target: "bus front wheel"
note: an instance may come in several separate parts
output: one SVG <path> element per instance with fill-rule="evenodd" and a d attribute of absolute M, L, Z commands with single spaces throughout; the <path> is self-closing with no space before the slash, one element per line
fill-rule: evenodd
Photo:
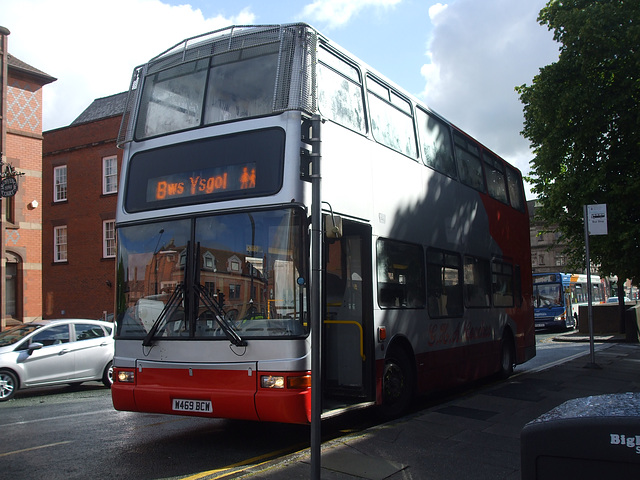
<path fill-rule="evenodd" d="M 382 392 L 383 396 L 382 401 L 381 412 L 384 417 L 393 418 L 405 413 L 408 409 L 412 401 L 414 386 L 411 364 L 409 357 L 405 351 L 401 349 L 395 349 L 389 353 L 385 361 L 383 379 Z"/>

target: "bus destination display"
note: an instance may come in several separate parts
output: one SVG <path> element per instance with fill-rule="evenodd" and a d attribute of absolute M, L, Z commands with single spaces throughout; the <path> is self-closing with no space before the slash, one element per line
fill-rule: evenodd
<path fill-rule="evenodd" d="M 256 163 L 248 163 L 241 165 L 230 165 L 189 172 L 181 172 L 149 179 L 147 183 L 147 191 L 146 198 L 147 202 L 170 200 L 180 198 L 184 199 L 204 195 L 250 189 L 254 189 L 256 185 Z"/>

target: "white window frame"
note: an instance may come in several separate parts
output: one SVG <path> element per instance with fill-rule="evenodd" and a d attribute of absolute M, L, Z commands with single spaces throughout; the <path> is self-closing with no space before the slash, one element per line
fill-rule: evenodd
<path fill-rule="evenodd" d="M 116 254 L 116 247 L 115 224 L 115 220 L 103 220 L 103 258 L 115 258 Z"/>
<path fill-rule="evenodd" d="M 67 225 L 60 226 L 54 227 L 53 235 L 54 245 L 54 263 L 68 262 L 68 234 Z"/>
<path fill-rule="evenodd" d="M 67 201 L 68 195 L 68 184 L 67 165 L 61 165 L 63 166 L 54 167 L 53 172 L 54 183 L 53 187 L 53 202 L 60 202 Z"/>
<path fill-rule="evenodd" d="M 112 155 L 114 156 L 103 157 L 103 174 L 102 178 L 103 192 L 104 195 L 117 193 L 118 185 L 118 175 L 117 168 L 118 170 L 117 155 Z"/>

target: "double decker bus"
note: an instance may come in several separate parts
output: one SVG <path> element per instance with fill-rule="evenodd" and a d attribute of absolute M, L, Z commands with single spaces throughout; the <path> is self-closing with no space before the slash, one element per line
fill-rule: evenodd
<path fill-rule="evenodd" d="M 528 216 L 520 171 L 306 24 L 230 27 L 183 41 L 135 69 L 119 138 L 124 155 L 117 211 L 117 280 L 113 404 L 119 410 L 298 423 L 311 422 L 311 377 L 319 387 L 323 418 L 348 409 L 377 405 L 389 416 L 405 411 L 414 396 L 497 373 L 508 376 L 515 366 L 535 356 Z M 313 298 L 318 298 L 321 321 L 312 329 Z M 319 367 L 312 371 L 314 354 L 318 354 Z"/>
<path fill-rule="evenodd" d="M 572 274 L 556 272 L 557 273 L 541 273 L 533 275 L 533 291 L 535 327 L 539 329 L 573 329 L 577 327 L 579 322 L 579 307 L 588 305 L 588 280 L 586 274 Z M 599 276 L 591 274 L 591 286 L 592 304 L 605 302 L 605 289 Z"/>

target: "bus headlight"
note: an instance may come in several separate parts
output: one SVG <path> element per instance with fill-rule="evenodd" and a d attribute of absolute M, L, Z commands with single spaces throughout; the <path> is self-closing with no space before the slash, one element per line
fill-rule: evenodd
<path fill-rule="evenodd" d="M 289 376 L 267 375 L 263 375 L 261 378 L 261 388 L 278 389 L 305 389 L 311 387 L 311 375 Z"/>
<path fill-rule="evenodd" d="M 555 317 L 554 320 L 556 322 L 564 322 L 565 320 L 565 315 L 563 314 Z"/>
<path fill-rule="evenodd" d="M 283 389 L 285 386 L 285 376 L 263 375 L 261 378 L 261 388 L 274 388 Z"/>
<path fill-rule="evenodd" d="M 117 372 L 117 380 L 122 383 L 134 383 L 135 379 L 135 371 L 121 370 Z"/>

